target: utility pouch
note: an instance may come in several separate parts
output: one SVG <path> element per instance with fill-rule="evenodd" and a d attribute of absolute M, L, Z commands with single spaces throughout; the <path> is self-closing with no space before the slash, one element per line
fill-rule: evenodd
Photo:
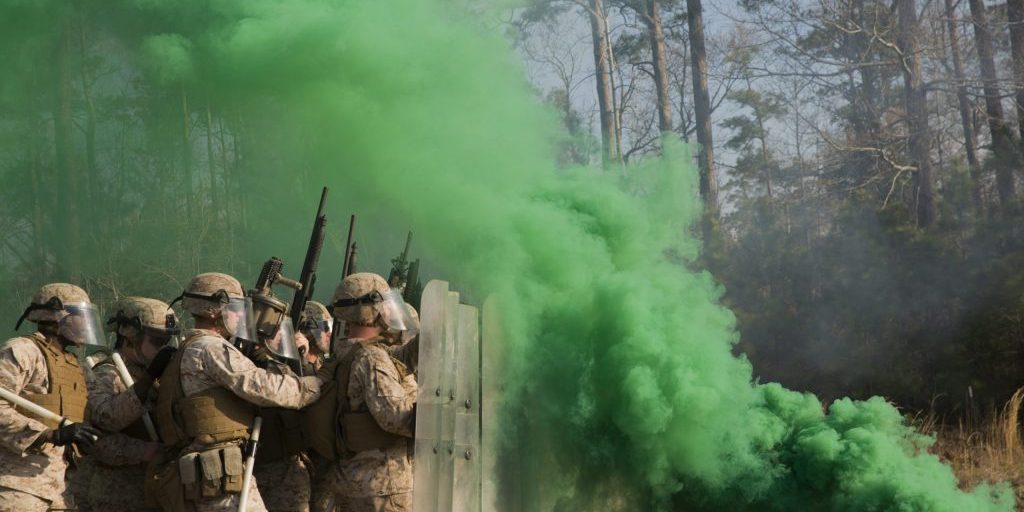
<path fill-rule="evenodd" d="M 403 437 L 383 430 L 369 412 L 344 414 L 342 418 L 343 433 L 346 447 L 355 452 L 359 452 L 377 449 L 384 450 L 392 446 Z"/>
<path fill-rule="evenodd" d="M 216 449 L 202 452 L 199 456 L 202 479 L 201 484 L 201 493 L 204 498 L 218 497 L 222 494 L 223 486 L 222 481 L 224 474 L 221 458 L 222 449 Z"/>
<path fill-rule="evenodd" d="M 198 460 L 199 454 L 195 453 L 191 453 L 183 456 L 178 459 L 177 464 L 181 483 L 184 490 L 185 499 L 192 500 L 196 500 L 200 497 Z"/>
<path fill-rule="evenodd" d="M 224 485 L 224 491 L 227 493 L 240 493 L 243 487 L 244 463 L 241 447 L 235 446 L 224 448 L 223 453 L 224 477 L 223 481 Z"/>
<path fill-rule="evenodd" d="M 144 487 L 147 507 L 160 508 L 166 512 L 186 512 L 185 501 L 178 462 L 176 460 L 160 465 L 155 465 L 147 470 L 147 478 Z"/>

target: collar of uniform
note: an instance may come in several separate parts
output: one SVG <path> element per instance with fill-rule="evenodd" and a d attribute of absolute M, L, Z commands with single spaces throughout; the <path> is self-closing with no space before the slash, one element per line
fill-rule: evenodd
<path fill-rule="evenodd" d="M 217 331 L 206 329 L 198 329 L 194 328 L 185 330 L 182 334 L 182 340 L 181 345 L 183 346 L 192 340 L 201 337 L 208 336 L 220 338 L 224 339 Z"/>

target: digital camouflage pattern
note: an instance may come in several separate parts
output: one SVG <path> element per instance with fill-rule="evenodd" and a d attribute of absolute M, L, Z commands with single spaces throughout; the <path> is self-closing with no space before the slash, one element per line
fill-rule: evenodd
<path fill-rule="evenodd" d="M 50 510 L 49 502 L 38 497 L 32 494 L 22 492 L 7 488 L 0 487 L 0 512 L 46 512 Z"/>
<path fill-rule="evenodd" d="M 283 459 L 264 463 L 258 463 L 254 471 L 254 477 L 260 489 L 263 500 L 268 512 L 308 512 L 311 495 L 311 476 L 309 466 L 302 456 L 294 455 Z"/>
<path fill-rule="evenodd" d="M 373 292 L 377 292 L 383 295 L 390 291 L 387 281 L 379 275 L 371 273 L 356 273 L 345 277 L 335 290 L 332 296 L 332 305 L 343 299 L 353 299 L 362 297 Z M 333 308 L 333 315 L 337 319 L 358 324 L 371 325 L 375 323 L 381 313 L 377 303 L 372 304 Z"/>
<path fill-rule="evenodd" d="M 190 340 L 182 349 L 181 366 L 181 387 L 186 397 L 213 388 L 222 387 L 229 390 L 237 396 L 257 406 L 299 409 L 315 401 L 320 392 L 320 381 L 316 376 L 303 377 L 275 374 L 259 368 L 226 340 L 213 331 L 193 329 L 184 333 L 185 339 Z M 199 512 L 232 511 L 237 509 L 238 494 L 228 494 L 218 498 L 201 500 L 193 503 Z M 248 509 L 254 511 L 266 510 L 254 477 L 250 492 Z M 194 443 L 182 453 L 204 449 L 201 445 Z"/>
<path fill-rule="evenodd" d="M 417 390 L 417 385 L 412 375 L 402 375 L 399 365 L 378 342 L 369 342 L 353 361 L 350 375 L 348 393 L 349 405 L 352 411 L 369 411 L 383 430 L 404 437 L 385 450 L 376 449 L 360 452 L 337 464 L 334 469 L 335 475 L 327 478 L 335 488 L 342 510 L 356 510 L 350 507 L 368 506 L 375 500 L 385 504 L 386 508 L 360 508 L 360 510 L 377 510 L 390 511 L 411 509 L 411 495 L 413 484 L 413 462 L 414 408 Z M 410 503 L 408 508 L 399 508 L 404 503 Z"/>
<path fill-rule="evenodd" d="M 230 275 L 214 272 L 199 274 L 191 279 L 184 292 L 205 296 L 210 296 L 221 290 L 225 291 L 229 297 L 236 298 L 243 297 L 244 293 L 240 282 Z M 182 307 L 191 314 L 208 317 L 212 317 L 219 314 L 221 305 L 216 302 L 188 297 L 182 297 Z"/>
<path fill-rule="evenodd" d="M 121 432 L 139 420 L 146 409 L 134 391 L 130 390 L 121 378 L 111 360 L 105 357 L 87 373 L 88 379 L 90 423 L 108 433 L 97 442 L 92 456 L 93 464 L 87 477 L 86 498 L 92 509 L 98 511 L 125 510 L 137 511 L 152 510 L 146 508 L 143 490 L 148 456 L 161 445 L 146 438 L 140 438 Z M 143 377 L 145 368 L 126 359 L 125 365 L 133 379 L 137 380 Z M 156 388 L 151 388 L 146 406 L 151 410 L 156 401 Z"/>
<path fill-rule="evenodd" d="M 67 283 L 51 283 L 41 287 L 33 297 L 31 301 L 33 305 L 43 305 L 55 297 L 59 299 L 63 304 L 91 303 L 89 296 L 83 289 L 75 285 Z M 26 319 L 33 322 L 54 322 L 58 321 L 68 313 L 61 311 L 55 311 L 47 309 L 36 309 L 27 314 Z"/>
<path fill-rule="evenodd" d="M 70 506 L 72 501 L 67 495 L 65 481 L 66 463 L 64 459 L 64 448 L 45 443 L 41 447 L 31 448 L 38 438 L 46 432 L 46 427 L 40 422 L 22 415 L 8 402 L 0 400 L 0 487 L 29 494 L 50 502 L 54 508 Z M 49 389 L 48 370 L 44 356 L 30 337 L 18 337 L 6 341 L 0 348 L 0 386 L 16 394 L 33 393 L 47 393 Z M 33 333 L 32 337 L 41 340 L 46 340 L 41 333 Z"/>
<path fill-rule="evenodd" d="M 130 319 L 137 318 L 142 326 L 154 329 L 166 330 L 169 315 L 177 326 L 178 320 L 172 308 L 165 302 L 155 299 L 140 297 L 125 297 L 117 302 L 111 309 L 111 319 L 119 317 Z M 117 334 L 125 337 L 130 340 L 139 339 L 142 333 L 132 325 L 122 323 L 117 326 Z"/>
<path fill-rule="evenodd" d="M 313 402 L 319 395 L 320 381 L 316 376 L 301 377 L 274 374 L 261 369 L 226 340 L 212 331 L 191 330 L 184 333 L 186 339 L 196 338 L 184 347 L 181 362 L 181 385 L 186 397 L 212 388 L 225 387 L 239 397 L 255 405 L 263 407 L 282 407 L 292 409 L 299 409 Z"/>

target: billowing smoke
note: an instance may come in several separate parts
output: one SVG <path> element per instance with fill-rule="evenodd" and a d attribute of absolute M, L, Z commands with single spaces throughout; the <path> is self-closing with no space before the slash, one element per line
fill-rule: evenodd
<path fill-rule="evenodd" d="M 334 236 L 340 236 L 343 214 L 353 209 L 371 220 L 363 227 L 366 240 L 391 240 L 397 250 L 407 227 L 416 233 L 417 248 L 448 278 L 476 297 L 501 296 L 506 333 L 502 457 L 503 495 L 526 510 L 1012 510 L 1013 496 L 1004 485 L 961 491 L 951 470 L 926 451 L 930 441 L 911 432 L 896 409 L 882 400 L 834 402 L 826 412 L 814 396 L 752 381 L 750 364 L 730 354 L 737 337 L 733 315 L 718 302 L 722 291 L 708 273 L 690 269 L 700 247 L 688 230 L 700 213 L 695 172 L 684 149 L 668 142 L 665 158 L 625 170 L 555 169 L 558 120 L 533 96 L 507 43 L 441 0 L 236 0 L 204 1 L 124 0 L 77 4 L 9 2 L 0 3 L 5 71 L 4 108 L 20 114 L 4 122 L 5 134 L 36 123 L 39 131 L 3 138 L 5 154 L 22 155 L 25 141 L 49 148 L 59 109 L 27 102 L 41 90 L 31 77 L 60 81 L 60 40 L 74 48 L 82 26 L 90 33 L 88 51 L 105 56 L 108 73 L 96 73 L 93 94 L 124 99 L 95 114 L 100 134 L 90 188 L 60 191 L 83 213 L 78 258 L 71 265 L 53 242 L 40 249 L 51 262 L 29 277 L 4 275 L 6 284 L 66 275 L 95 280 L 113 258 L 134 263 L 109 274 L 116 281 L 133 269 L 163 268 L 129 292 L 168 294 L 194 271 L 235 267 L 244 281 L 260 259 L 276 254 L 297 265 L 320 184 L 331 186 Z M 319 296 L 331 287 L 339 253 L 325 254 Z M 84 204 L 87 192 L 100 197 L 123 179 L 122 200 Z M 12 180 L 14 165 L 3 178 L 22 197 L 38 197 L 26 182 Z M 73 122 L 81 127 L 87 107 L 75 99 Z M 51 219 L 43 233 L 66 233 L 67 225 Z M 37 159 L 58 172 L 62 172 L 58 156 Z M 183 127 L 194 130 L 187 145 L 179 143 Z M 395 233 L 377 236 L 373 230 L 390 224 Z M 85 152 L 79 127 L 72 148 Z M 229 180 L 212 171 L 232 168 Z M 104 232 L 115 221 L 126 228 Z M 73 77 L 73 93 L 85 92 Z"/>

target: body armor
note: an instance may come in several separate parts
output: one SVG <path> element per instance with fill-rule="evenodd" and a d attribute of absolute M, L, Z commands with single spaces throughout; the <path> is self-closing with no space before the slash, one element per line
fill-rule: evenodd
<path fill-rule="evenodd" d="M 354 411 L 349 407 L 348 389 L 352 366 L 356 358 L 366 347 L 361 343 L 355 343 L 352 347 L 332 368 L 328 367 L 333 373 L 333 381 L 322 389 L 320 399 L 305 410 L 305 433 L 312 449 L 329 460 L 342 460 L 362 451 L 387 448 L 403 437 L 383 430 L 366 407 L 365 403 L 359 410 Z M 401 378 L 407 377 L 407 370 L 404 364 L 392 358 Z M 379 345 L 383 348 L 387 339 L 379 338 L 369 343 Z"/>
<path fill-rule="evenodd" d="M 40 350 L 45 359 L 48 373 L 49 393 L 24 393 L 23 396 L 30 401 L 39 405 L 54 413 L 64 417 L 73 422 L 79 423 L 84 421 L 86 412 L 87 390 L 83 371 L 77 357 L 65 351 L 60 347 L 47 341 L 41 334 L 36 333 L 29 337 Z M 50 420 L 41 418 L 18 408 L 19 413 L 37 420 L 52 429 L 57 428 L 57 424 Z"/>
<path fill-rule="evenodd" d="M 156 410 L 159 433 L 165 445 L 172 448 L 180 448 L 195 442 L 209 446 L 248 439 L 248 430 L 255 416 L 255 407 L 225 388 L 213 388 L 185 397 L 181 384 L 181 359 L 185 348 L 201 335 L 196 335 L 184 341 L 172 358 L 161 378 L 161 391 L 158 396 Z"/>

